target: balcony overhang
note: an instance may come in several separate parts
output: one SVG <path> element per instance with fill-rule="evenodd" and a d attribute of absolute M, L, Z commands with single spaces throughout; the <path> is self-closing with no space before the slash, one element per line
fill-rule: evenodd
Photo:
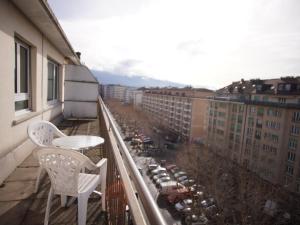
<path fill-rule="evenodd" d="M 57 50 L 67 58 L 71 60 L 71 62 L 77 65 L 80 65 L 80 60 L 76 54 L 74 50 L 66 36 L 57 19 L 50 7 L 47 1 L 41 0 L 11 0 L 15 5 L 43 34 L 57 49 Z"/>

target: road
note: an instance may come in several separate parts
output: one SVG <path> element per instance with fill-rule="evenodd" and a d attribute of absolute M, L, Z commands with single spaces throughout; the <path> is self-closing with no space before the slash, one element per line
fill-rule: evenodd
<path fill-rule="evenodd" d="M 147 169 L 147 165 L 152 161 L 153 163 L 154 159 L 152 157 L 138 156 L 136 154 L 135 150 L 131 149 L 129 144 L 127 142 L 126 144 L 135 162 L 138 167 L 142 168 L 144 180 L 151 193 L 153 198 L 157 204 L 159 208 L 167 223 L 167 224 L 172 225 L 182 225 L 180 216 L 175 212 L 174 206 L 170 205 L 165 199 L 160 196 L 158 191 L 155 185 L 146 173 Z"/>

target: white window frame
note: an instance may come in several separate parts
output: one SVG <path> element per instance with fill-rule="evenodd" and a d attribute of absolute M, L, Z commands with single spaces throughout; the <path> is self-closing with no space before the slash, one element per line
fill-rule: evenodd
<path fill-rule="evenodd" d="M 48 69 L 48 65 L 49 63 L 55 66 L 54 67 L 54 68 L 53 72 L 54 70 L 53 78 L 54 82 L 52 83 L 54 84 L 52 88 L 54 89 L 52 91 L 53 95 L 53 99 L 48 100 L 48 90 L 49 86 L 48 85 L 49 83 L 47 82 L 47 103 L 50 105 L 56 104 L 58 102 L 59 96 L 59 85 L 60 87 L 59 82 L 59 64 L 52 60 L 48 58 L 47 67 Z M 57 98 L 54 98 L 54 94 L 56 82 L 57 84 L 56 90 L 57 94 L 56 92 L 57 95 Z M 48 82 L 49 71 L 47 73 L 47 80 Z M 55 70 L 56 72 L 57 70 L 57 74 L 55 74 Z M 56 67 L 58 69 L 56 70 L 55 69 Z"/>
<path fill-rule="evenodd" d="M 15 54 L 16 54 L 15 57 L 16 62 L 15 63 L 15 67 L 17 79 L 17 89 L 15 93 L 15 101 L 13 102 L 29 100 L 28 101 L 28 108 L 15 111 L 15 115 L 17 116 L 21 115 L 25 113 L 31 112 L 30 105 L 30 93 L 31 89 L 30 84 L 30 46 L 27 45 L 23 43 L 17 39 L 15 39 L 15 47 L 16 45 Z M 27 51 L 27 93 L 24 93 L 20 92 L 20 47 L 22 47 L 26 49 Z"/>

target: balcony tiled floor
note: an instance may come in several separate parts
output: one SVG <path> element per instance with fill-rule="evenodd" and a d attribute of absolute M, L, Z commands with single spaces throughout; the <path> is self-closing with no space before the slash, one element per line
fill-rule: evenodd
<path fill-rule="evenodd" d="M 50 186 L 50 180 L 46 174 L 41 181 L 40 187 L 38 193 L 33 193 L 35 185 L 36 176 L 38 167 L 38 163 L 32 153 L 6 180 L 0 188 L 0 225 L 38 225 L 43 224 L 48 193 Z M 65 225 L 77 224 L 77 205 L 75 201 L 70 207 L 66 208 L 60 206 L 60 200 L 59 196 L 54 196 L 52 204 L 50 218 L 50 224 L 61 225 L 67 224 Z M 99 135 L 99 128 L 98 120 L 64 120 L 58 126 L 66 135 Z M 96 195 L 92 195 L 89 201 L 88 207 L 87 224 L 92 225 L 99 225 L 106 224 L 105 218 L 105 214 L 101 212 L 101 203 L 100 198 Z M 90 150 L 86 154 L 95 162 L 99 161 L 102 150 L 101 145 L 100 147 Z"/>

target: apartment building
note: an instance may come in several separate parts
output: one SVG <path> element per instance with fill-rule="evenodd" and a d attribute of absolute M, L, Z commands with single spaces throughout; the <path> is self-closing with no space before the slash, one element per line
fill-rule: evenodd
<path fill-rule="evenodd" d="M 56 123 L 62 118 L 65 112 L 67 115 L 97 117 L 97 107 L 98 83 L 87 68 L 81 64 L 78 56 L 74 51 L 46 1 L 27 0 L 29 1 L 3 0 L 0 4 L 0 65 L 1 71 L 0 94 L 0 135 L 1 139 L 0 154 L 0 185 L 11 172 L 31 153 L 35 146 L 27 137 L 27 127 L 30 122 L 41 120 L 47 120 Z M 87 80 L 83 85 L 83 80 Z"/>
<path fill-rule="evenodd" d="M 273 183 L 282 185 L 292 191 L 300 192 L 300 159 L 299 155 L 300 127 L 300 77 L 284 77 L 279 79 L 240 81 L 218 90 L 215 97 L 209 99 L 209 104 L 207 144 L 218 153 L 223 155 L 253 171 L 263 178 Z"/>
<path fill-rule="evenodd" d="M 132 100 L 132 96 L 134 88 L 120 85 L 108 84 L 110 85 L 102 85 L 102 89 L 103 97 L 106 99 L 116 99 L 120 101 L 129 102 L 133 101 Z"/>
<path fill-rule="evenodd" d="M 204 141 L 206 132 L 206 127 L 205 120 L 207 109 L 207 105 L 208 101 L 206 97 L 213 95 L 213 92 L 207 89 L 175 88 L 163 88 L 159 89 L 148 89 L 144 91 L 142 101 L 142 108 L 147 113 L 159 124 L 176 133 L 186 140 L 199 140 Z"/>
<path fill-rule="evenodd" d="M 142 90 L 134 90 L 133 93 L 133 106 L 136 108 L 141 108 L 142 104 L 143 92 Z"/>

